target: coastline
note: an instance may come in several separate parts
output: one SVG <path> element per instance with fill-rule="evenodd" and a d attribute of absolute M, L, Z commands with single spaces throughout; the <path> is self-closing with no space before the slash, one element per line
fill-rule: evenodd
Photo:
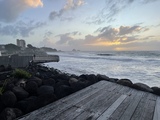
<path fill-rule="evenodd" d="M 89 75 L 83 74 L 78 76 L 76 75 L 65 73 L 53 68 L 49 68 L 41 65 L 33 65 L 24 69 L 32 75 L 32 77 L 27 79 L 21 78 L 19 79 L 11 77 L 11 72 L 5 72 L 5 74 L 1 73 L 1 84 L 2 86 L 6 78 L 8 81 L 6 85 L 5 84 L 5 89 L 0 97 L 1 102 L 0 107 L 0 114 L 1 118 L 5 120 L 7 116 L 8 117 L 12 119 L 14 119 L 21 116 L 40 108 L 48 104 L 56 101 L 62 98 L 80 90 L 91 85 L 100 81 L 103 80 L 123 85 L 136 89 L 156 94 L 156 95 L 160 95 L 160 88 L 156 87 L 154 87 L 150 88 L 150 87 L 142 83 L 135 83 L 133 84 L 131 80 L 127 79 L 125 79 L 109 78 L 108 76 L 97 74 L 99 75 L 91 74 L 87 74 Z M 8 67 L 8 70 L 14 71 L 10 68 L 10 70 Z M 8 112 L 10 112 L 13 114 L 8 114 Z M 7 76 L 9 75 L 10 77 Z"/>

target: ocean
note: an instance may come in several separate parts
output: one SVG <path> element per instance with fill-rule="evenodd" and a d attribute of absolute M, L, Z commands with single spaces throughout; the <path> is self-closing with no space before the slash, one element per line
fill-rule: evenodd
<path fill-rule="evenodd" d="M 111 78 L 116 78 L 120 79 L 125 78 L 129 79 L 134 83 L 140 82 L 148 85 L 151 87 L 155 86 L 160 87 L 160 51 L 139 51 L 119 52 L 83 52 L 78 51 L 74 52 L 50 52 L 47 54 L 54 55 L 58 55 L 60 56 L 60 60 L 57 64 L 56 62 L 45 63 L 46 66 L 55 68 L 67 73 L 79 75 L 84 74 L 102 74 L 107 76 Z"/>

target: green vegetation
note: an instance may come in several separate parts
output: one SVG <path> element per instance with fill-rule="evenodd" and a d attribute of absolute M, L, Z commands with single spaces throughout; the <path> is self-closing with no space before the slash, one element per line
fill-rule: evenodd
<path fill-rule="evenodd" d="M 3 84 L 0 88 L 0 95 L 2 95 L 5 89 L 5 87 L 7 84 L 8 80 L 6 79 Z"/>
<path fill-rule="evenodd" d="M 18 78 L 30 78 L 31 76 L 31 74 L 24 70 L 20 69 L 16 69 L 13 73 L 13 77 Z"/>

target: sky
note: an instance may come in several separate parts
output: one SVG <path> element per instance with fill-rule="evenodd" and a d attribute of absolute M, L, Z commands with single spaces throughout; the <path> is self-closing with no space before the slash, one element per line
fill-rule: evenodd
<path fill-rule="evenodd" d="M 59 50 L 67 51 L 71 51 L 73 49 L 84 51 L 143 51 L 160 50 L 160 6 L 160 0 L 0 0 L 0 44 L 5 44 L 12 43 L 16 44 L 16 39 L 24 39 L 26 42 L 26 44 L 31 44 L 37 47 L 48 47 L 55 48 Z"/>

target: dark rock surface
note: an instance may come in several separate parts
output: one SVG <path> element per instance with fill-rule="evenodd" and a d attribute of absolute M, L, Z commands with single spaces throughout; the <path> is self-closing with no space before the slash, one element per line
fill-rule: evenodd
<path fill-rule="evenodd" d="M 40 95 L 50 94 L 50 95 L 54 94 L 54 88 L 51 86 L 44 85 L 40 87 L 39 87 L 37 91 L 37 94 Z"/>
<path fill-rule="evenodd" d="M 18 100 L 22 100 L 28 97 L 29 95 L 30 94 L 21 87 L 14 87 L 12 90 L 12 91 L 16 96 Z"/>
<path fill-rule="evenodd" d="M 117 81 L 117 83 L 123 85 L 127 86 L 132 87 L 133 84 L 131 80 L 127 79 L 121 79 Z"/>
<path fill-rule="evenodd" d="M 141 83 L 135 83 L 134 85 L 133 83 L 133 88 L 144 91 L 149 92 L 153 92 L 153 91 L 148 85 Z"/>
<path fill-rule="evenodd" d="M 16 96 L 12 91 L 7 91 L 1 96 L 1 100 L 3 104 L 7 107 L 13 107 L 17 101 L 17 97 Z"/>

